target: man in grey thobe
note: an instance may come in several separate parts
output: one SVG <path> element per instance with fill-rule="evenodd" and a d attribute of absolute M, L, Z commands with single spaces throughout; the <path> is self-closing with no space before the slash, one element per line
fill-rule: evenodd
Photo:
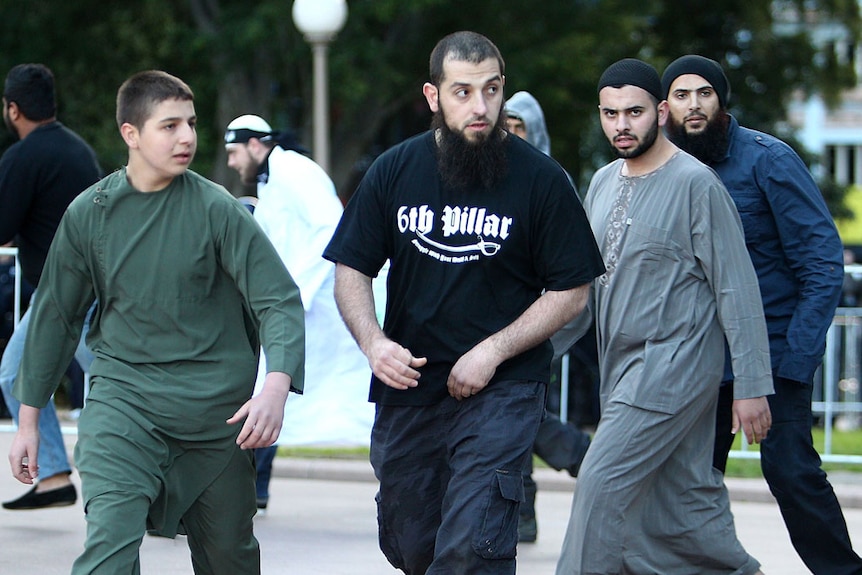
<path fill-rule="evenodd" d="M 761 441 L 771 424 L 766 395 L 772 392 L 768 344 L 757 280 L 745 247 L 739 218 L 728 194 L 715 174 L 669 142 L 659 130 L 669 114 L 656 71 L 644 62 L 627 58 L 607 68 L 599 83 L 600 113 L 603 130 L 620 158 L 595 174 L 584 203 L 608 271 L 595 282 L 593 303 L 599 347 L 602 417 L 581 469 L 557 575 L 750 574 L 759 573 L 759 563 L 747 554 L 736 537 L 728 497 L 720 474 L 711 467 L 715 409 L 724 361 L 724 337 L 729 342 L 735 373 L 741 374 L 734 407 L 735 430 L 743 429 L 750 441 Z"/>

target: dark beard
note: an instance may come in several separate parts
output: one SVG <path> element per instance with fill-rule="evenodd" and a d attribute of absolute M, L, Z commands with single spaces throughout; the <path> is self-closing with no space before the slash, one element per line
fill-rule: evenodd
<path fill-rule="evenodd" d="M 487 190 L 491 189 L 500 181 L 507 171 L 507 163 L 504 114 L 500 114 L 494 128 L 488 136 L 474 143 L 467 140 L 462 133 L 453 131 L 447 125 L 442 111 L 438 111 L 433 114 L 431 128 L 437 139 L 437 157 L 438 169 L 444 184 L 456 189 L 479 187 Z"/>
<path fill-rule="evenodd" d="M 627 159 L 631 159 L 639 157 L 649 150 L 656 142 L 659 128 L 657 120 L 656 122 L 645 135 L 642 141 L 632 150 L 619 150 L 616 146 L 612 146 L 614 151 L 618 158 Z"/>
<path fill-rule="evenodd" d="M 723 159 L 727 153 L 728 143 L 728 128 L 730 121 L 730 116 L 722 109 L 707 124 L 705 129 L 700 134 L 687 134 L 684 125 L 676 122 L 670 115 L 666 124 L 666 131 L 670 141 L 705 164 L 712 165 Z"/>
<path fill-rule="evenodd" d="M 19 141 L 20 137 L 18 131 L 13 124 L 8 114 L 8 104 L 6 104 L 3 111 L 3 116 L 4 122 L 12 138 L 12 141 L 15 142 Z"/>

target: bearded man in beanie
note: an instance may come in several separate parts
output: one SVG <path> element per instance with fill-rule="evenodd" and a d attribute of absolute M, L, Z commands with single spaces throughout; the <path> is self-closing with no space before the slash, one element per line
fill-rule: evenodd
<path fill-rule="evenodd" d="M 769 337 L 775 394 L 769 397 L 774 426 L 760 448 L 762 472 L 778 502 L 793 545 L 808 568 L 816 574 L 862 574 L 862 561 L 852 548 L 841 507 L 826 476 L 811 439 L 813 377 L 825 350 L 825 337 L 841 295 L 843 275 L 842 244 L 822 196 L 804 163 L 788 145 L 772 136 L 740 126 L 726 110 L 731 87 L 719 63 L 698 55 L 685 55 L 672 62 L 663 73 L 662 88 L 671 112 L 665 128 L 672 141 L 714 169 L 726 186 L 740 214 L 750 257 L 758 276 Z M 718 407 L 714 459 L 714 466 L 723 472 L 734 436 L 731 431 L 735 370 L 727 363 Z"/>
<path fill-rule="evenodd" d="M 581 468 L 557 574 L 704 575 L 759 573 L 759 563 L 745 551 L 736 536 L 726 488 L 712 466 L 711 446 L 726 337 L 738 379 L 735 430 L 742 429 L 750 442 L 762 441 L 771 426 L 766 396 L 772 392 L 768 342 L 754 269 L 748 256 L 738 215 L 726 190 L 712 171 L 670 142 L 660 130 L 669 116 L 657 71 L 640 60 L 624 59 L 607 68 L 598 82 L 600 125 L 619 159 L 596 172 L 583 203 L 608 270 L 595 283 L 590 303 L 596 322 L 600 374 L 601 418 Z"/>

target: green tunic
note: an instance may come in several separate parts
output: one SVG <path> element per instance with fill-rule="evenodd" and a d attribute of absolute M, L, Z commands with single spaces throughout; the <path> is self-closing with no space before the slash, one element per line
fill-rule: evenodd
<path fill-rule="evenodd" d="M 86 341 L 96 356 L 91 369 L 91 391 L 80 421 L 76 462 L 82 475 L 85 501 L 128 482 L 128 490 L 142 487 L 130 467 L 113 463 L 118 457 L 111 449 L 127 449 L 130 443 L 145 451 L 143 458 L 155 462 L 150 470 L 163 488 L 147 495 L 152 500 L 151 519 L 168 535 L 174 534 L 177 521 L 192 502 L 224 468 L 236 448 L 234 441 L 241 426 L 224 423 L 252 395 L 260 343 L 267 354 L 267 370 L 290 373 L 294 392 L 303 390 L 303 310 L 298 290 L 275 251 L 248 211 L 223 188 L 190 171 L 178 177 L 164 190 L 142 194 L 129 185 L 123 168 L 87 189 L 68 207 L 48 256 L 14 394 L 26 405 L 41 406 L 49 400 L 74 352 L 88 306 L 94 297 L 99 303 Z M 204 448 L 198 458 L 189 445 Z"/>

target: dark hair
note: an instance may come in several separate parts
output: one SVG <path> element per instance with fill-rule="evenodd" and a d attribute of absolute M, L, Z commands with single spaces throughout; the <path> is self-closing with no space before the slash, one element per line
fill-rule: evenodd
<path fill-rule="evenodd" d="M 693 74 L 701 76 L 712 86 L 719 100 L 720 107 L 725 110 L 731 93 L 730 84 L 721 66 L 717 61 L 698 55 L 689 54 L 678 58 L 668 65 L 661 78 L 664 99 L 668 99 L 670 88 L 676 78 L 682 75 Z"/>
<path fill-rule="evenodd" d="M 505 73 L 505 63 L 499 50 L 488 38 L 478 33 L 470 31 L 459 31 L 446 36 L 437 43 L 430 56 L 430 80 L 432 84 L 439 87 L 444 79 L 444 73 L 443 66 L 446 59 L 450 58 L 458 61 L 476 63 L 482 62 L 489 58 L 494 58 L 498 61 L 501 75 Z"/>
<path fill-rule="evenodd" d="M 3 96 L 8 104 L 14 102 L 23 116 L 32 121 L 40 121 L 53 118 L 56 114 L 56 107 L 54 77 L 50 69 L 41 64 L 30 63 L 32 64 L 20 64 L 14 67 L 8 72 L 5 83 Z"/>
<path fill-rule="evenodd" d="M 643 61 L 633 58 L 624 58 L 607 67 L 599 79 L 597 88 L 598 92 L 607 87 L 619 88 L 628 85 L 640 88 L 649 93 L 656 104 L 664 99 L 662 91 L 662 84 L 658 74 L 654 67 Z"/>
<path fill-rule="evenodd" d="M 185 101 L 194 101 L 193 92 L 187 84 L 178 78 L 162 71 L 156 70 L 149 70 L 137 73 L 126 80 L 118 90 L 117 99 L 116 120 L 119 128 L 127 122 L 139 129 L 143 127 L 157 105 L 164 101 L 174 99 Z"/>

